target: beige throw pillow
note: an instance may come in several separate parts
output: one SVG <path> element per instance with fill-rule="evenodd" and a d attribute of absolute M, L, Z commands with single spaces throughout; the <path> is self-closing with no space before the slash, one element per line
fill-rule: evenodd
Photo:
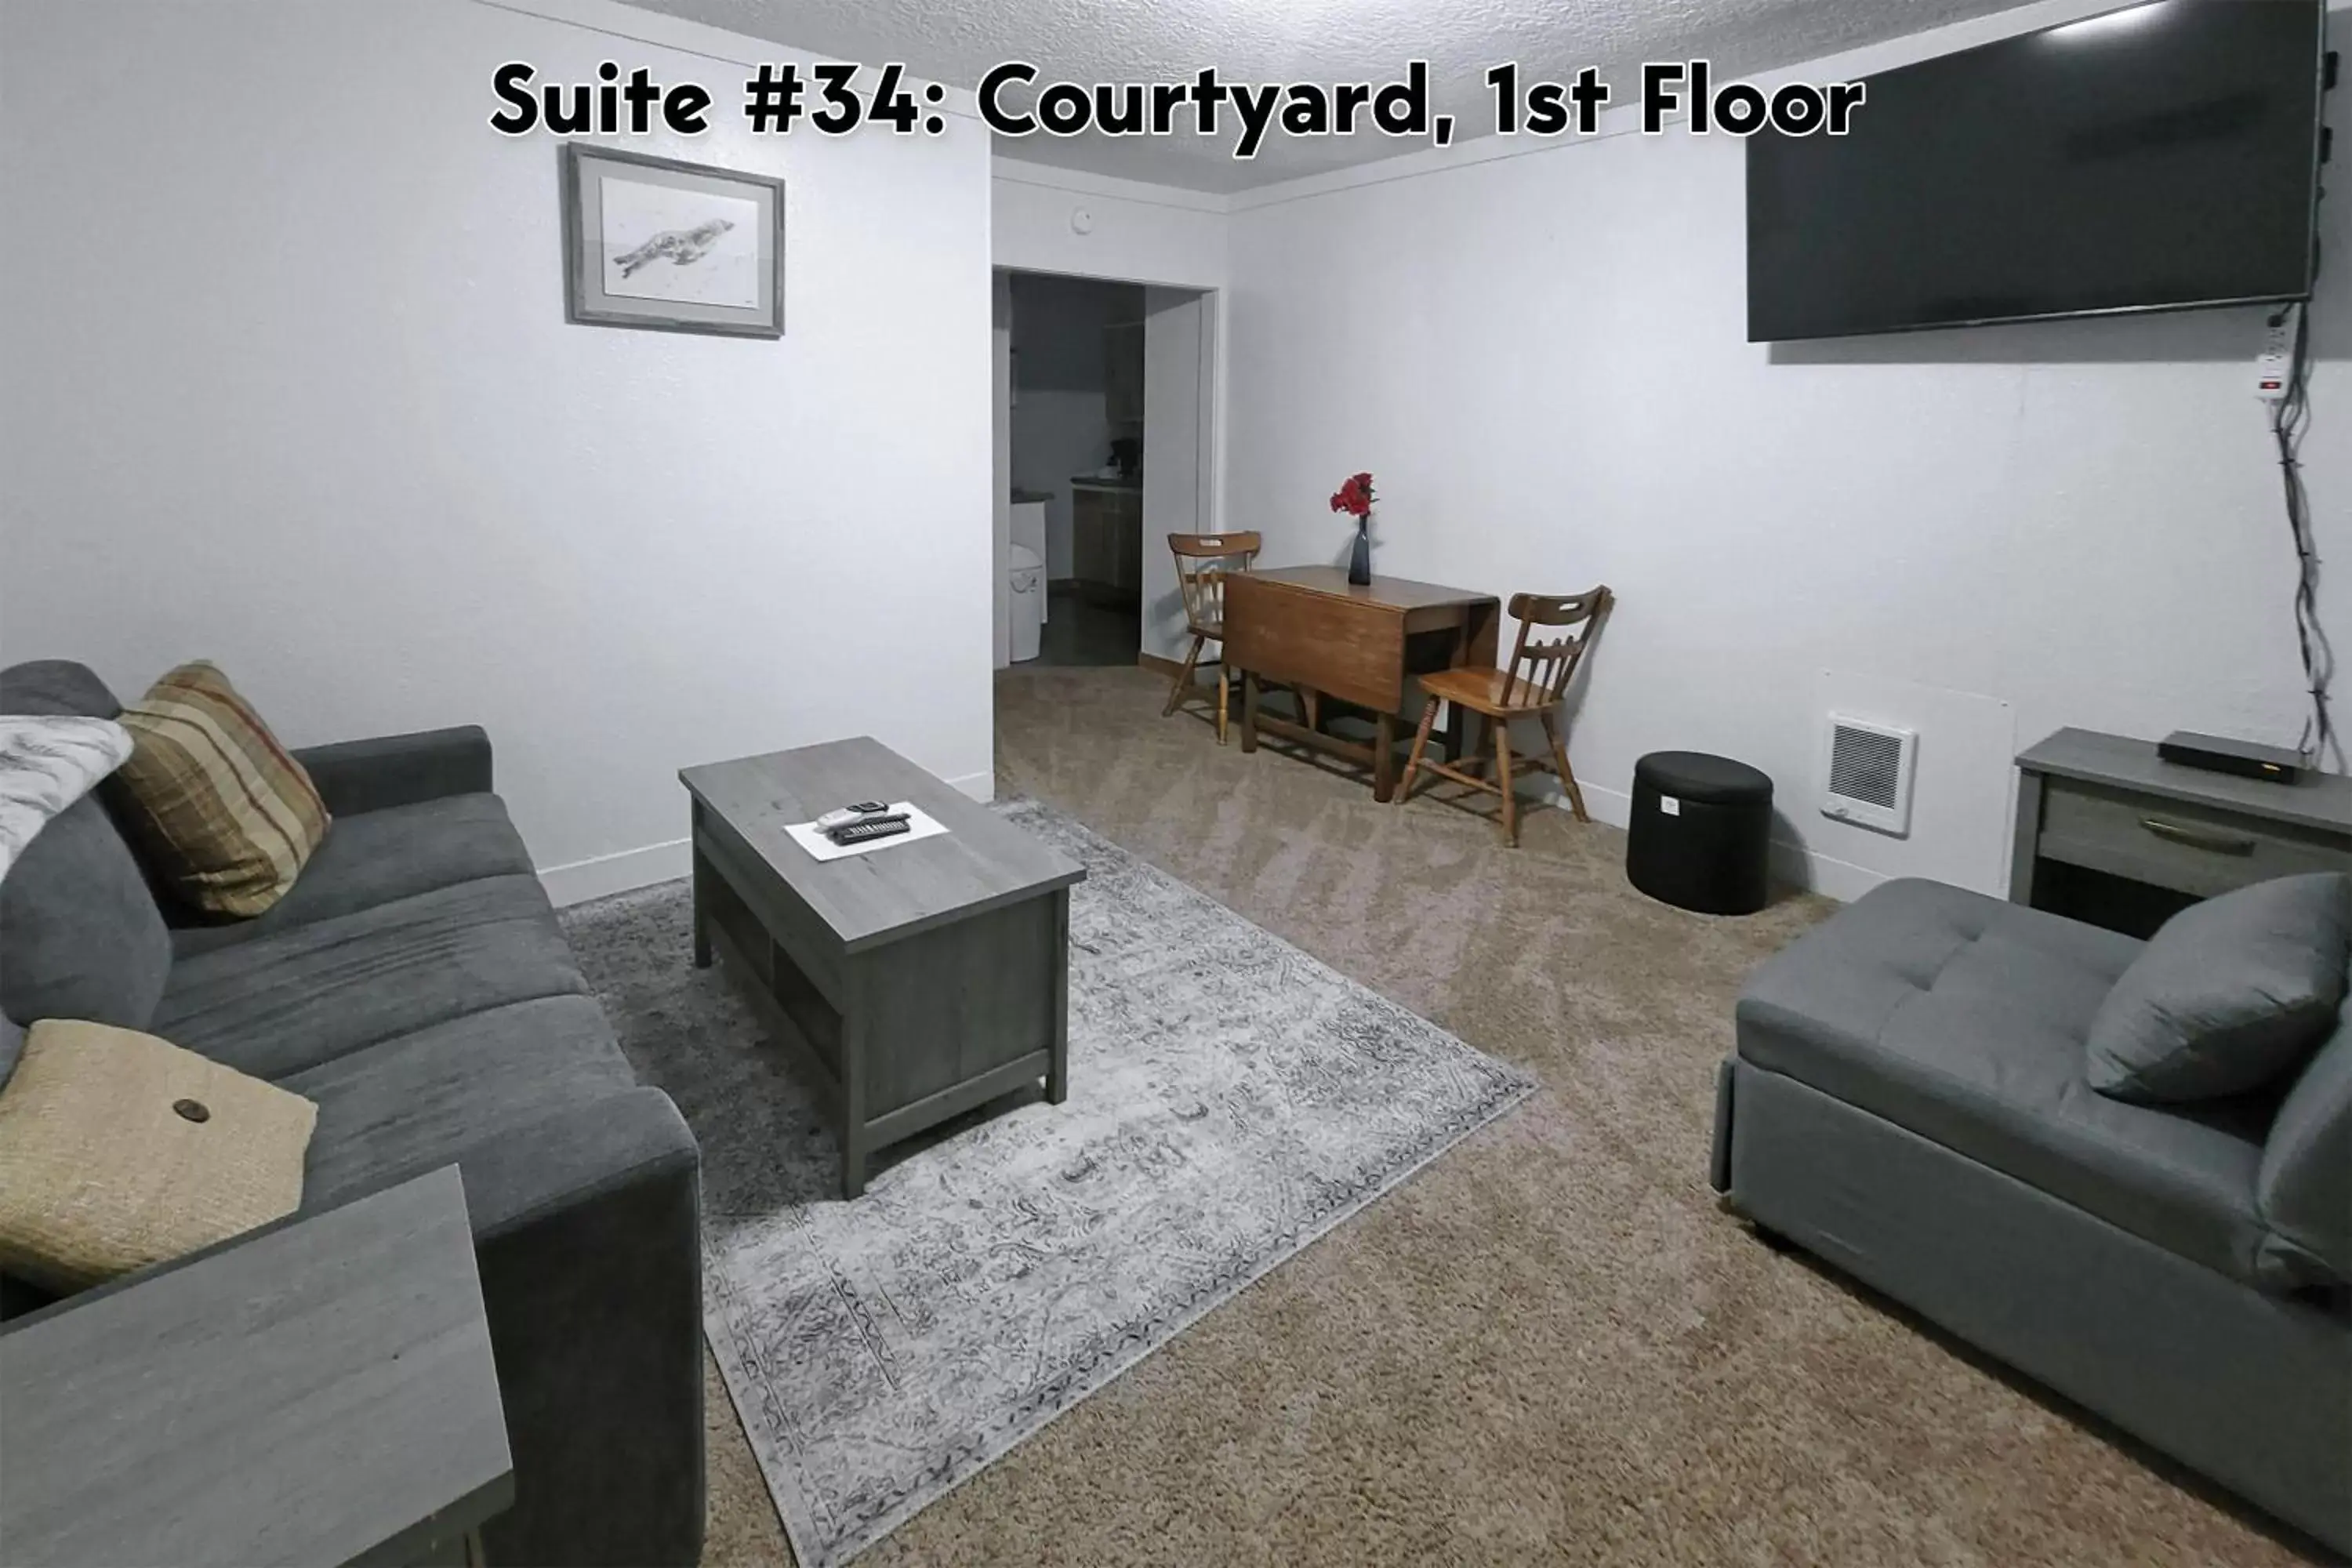
<path fill-rule="evenodd" d="M 16 1069 L 0 1090 L 0 1268 L 67 1293 L 248 1231 L 293 1212 L 300 1204 L 305 1155 L 318 1115 L 313 1102 L 144 1033 L 88 1022 L 44 1020 L 30 1026 Z"/>

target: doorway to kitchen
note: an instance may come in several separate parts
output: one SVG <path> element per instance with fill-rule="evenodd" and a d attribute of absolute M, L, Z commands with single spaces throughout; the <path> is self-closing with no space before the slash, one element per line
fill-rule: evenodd
<path fill-rule="evenodd" d="M 1034 551 L 1041 533 L 1045 600 L 1037 658 L 1051 665 L 1133 664 L 1140 646 L 1142 484 L 1148 437 L 1144 396 L 1144 290 L 1139 285 L 1018 272 L 1012 277 L 1011 476 L 1013 491 L 1013 548 Z"/>
<path fill-rule="evenodd" d="M 1001 269 L 996 275 L 1000 667 L 1134 665 L 1171 639 L 1183 620 L 1164 538 L 1205 528 L 1207 294 L 1112 279 Z"/>

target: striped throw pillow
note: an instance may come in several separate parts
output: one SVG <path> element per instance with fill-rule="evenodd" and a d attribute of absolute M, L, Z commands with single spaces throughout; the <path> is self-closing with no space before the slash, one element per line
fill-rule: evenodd
<path fill-rule="evenodd" d="M 131 756 L 109 782 L 118 814 L 142 848 L 156 879 L 199 910 L 247 919 L 267 911 L 288 891 L 327 831 L 330 816 L 310 776 L 216 667 L 199 660 L 180 666 L 161 678 L 140 702 L 123 710 L 120 721 L 134 740 Z"/>

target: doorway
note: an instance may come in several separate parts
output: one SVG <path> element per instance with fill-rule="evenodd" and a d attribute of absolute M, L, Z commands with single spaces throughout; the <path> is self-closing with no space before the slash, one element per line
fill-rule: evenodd
<path fill-rule="evenodd" d="M 1177 644 L 1184 621 L 1164 536 L 1209 526 L 1208 295 L 1116 279 L 1001 269 L 996 274 L 999 668 L 1131 667 Z"/>

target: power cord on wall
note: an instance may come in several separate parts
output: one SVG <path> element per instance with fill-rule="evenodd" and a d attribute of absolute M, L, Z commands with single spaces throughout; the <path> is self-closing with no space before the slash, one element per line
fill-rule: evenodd
<path fill-rule="evenodd" d="M 2292 605 L 2298 647 L 2313 710 L 2303 729 L 2297 749 L 2324 769 L 2332 752 L 2338 771 L 2345 767 L 2345 752 L 2334 728 L 2329 705 L 2335 658 L 2317 610 L 2320 564 L 2312 532 L 2308 493 L 2303 477 L 2298 449 L 2311 420 L 2309 396 L 2309 306 L 2298 310 L 2284 311 L 2271 319 L 2274 328 L 2292 315 L 2295 324 L 2284 396 L 2272 405 L 2271 422 L 2282 471 L 2286 514 L 2298 565 Z"/>

